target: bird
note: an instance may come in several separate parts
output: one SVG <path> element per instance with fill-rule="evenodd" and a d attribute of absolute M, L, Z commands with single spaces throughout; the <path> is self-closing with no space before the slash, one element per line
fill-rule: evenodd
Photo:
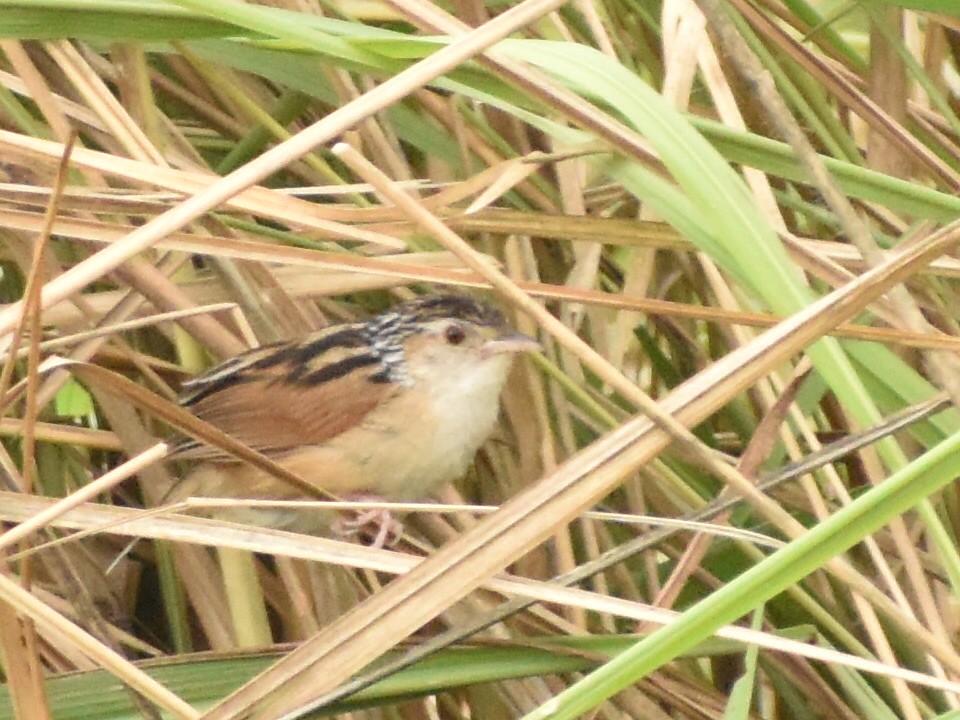
<path fill-rule="evenodd" d="M 191 413 L 266 456 L 326 494 L 341 499 L 407 501 L 423 500 L 437 487 L 463 476 L 498 421 L 500 395 L 516 354 L 537 350 L 538 341 L 513 329 L 499 310 L 468 295 L 446 293 L 426 295 L 399 305 L 365 321 L 331 325 L 302 339 L 265 345 L 236 356 L 182 384 L 180 402 Z M 303 498 L 303 490 L 259 468 L 240 462 L 217 447 L 186 439 L 176 447 L 175 457 L 196 462 L 175 491 L 174 500 L 197 497 L 291 500 Z M 331 517 L 331 512 L 258 507 L 235 508 L 218 514 L 225 519 L 299 532 L 322 533 L 331 529 L 342 535 L 359 534 L 367 523 L 377 525 L 374 546 L 394 543 L 402 533 L 402 524 L 385 511 L 360 512 L 353 520 Z"/>

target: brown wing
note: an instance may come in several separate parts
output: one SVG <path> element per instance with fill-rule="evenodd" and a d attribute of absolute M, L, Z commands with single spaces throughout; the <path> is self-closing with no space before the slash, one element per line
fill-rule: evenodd
<path fill-rule="evenodd" d="M 384 379 L 379 359 L 351 330 L 314 336 L 304 343 L 279 345 L 253 352 L 231 361 L 190 383 L 184 405 L 197 416 L 254 449 L 269 455 L 277 455 L 301 446 L 322 443 L 360 423 L 366 415 L 396 392 L 399 386 Z M 210 460 L 230 460 L 229 456 L 214 447 L 190 444 L 177 453 L 180 457 Z"/>
<path fill-rule="evenodd" d="M 263 379 L 251 380 L 225 388 L 199 401 L 192 409 L 197 416 L 254 449 L 268 455 L 281 454 L 296 447 L 321 443 L 360 423 L 367 414 L 387 399 L 397 388 L 393 384 L 372 382 L 367 375 L 352 374 L 316 385 L 295 385 Z M 183 450 L 180 457 L 213 460 L 230 460 L 218 449 L 208 445 Z"/>

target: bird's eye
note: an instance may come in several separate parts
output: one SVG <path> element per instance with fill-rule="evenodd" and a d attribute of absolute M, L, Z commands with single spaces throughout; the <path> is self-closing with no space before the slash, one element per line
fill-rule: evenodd
<path fill-rule="evenodd" d="M 466 334 L 463 328 L 458 325 L 449 325 L 444 332 L 444 337 L 447 343 L 451 345 L 460 345 L 466 338 Z"/>

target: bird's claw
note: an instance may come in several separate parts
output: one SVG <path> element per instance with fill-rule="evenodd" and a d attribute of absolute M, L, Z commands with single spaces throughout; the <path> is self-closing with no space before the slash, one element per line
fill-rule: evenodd
<path fill-rule="evenodd" d="M 353 511 L 352 517 L 341 517 L 334 521 L 332 528 L 335 533 L 342 537 L 354 537 L 375 529 L 376 531 L 371 547 L 378 548 L 391 547 L 397 544 L 402 537 L 404 527 L 402 522 L 396 519 L 388 509 L 380 508 Z"/>

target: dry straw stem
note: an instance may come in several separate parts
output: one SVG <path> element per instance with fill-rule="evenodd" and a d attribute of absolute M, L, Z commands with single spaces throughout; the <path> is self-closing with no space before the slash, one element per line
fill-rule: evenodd
<path fill-rule="evenodd" d="M 311 230 L 324 237 L 350 239 L 372 243 L 395 249 L 404 247 L 402 243 L 391 237 L 342 224 L 326 219 L 315 204 L 261 187 L 251 187 L 236 195 L 225 197 L 166 232 L 182 227 L 192 220 L 223 202 L 234 209 L 294 224 L 299 227 Z M 139 183 L 148 180 L 153 185 L 188 195 L 204 193 L 218 183 L 217 176 L 176 170 L 144 161 L 133 160 L 87 149 L 77 149 L 72 157 L 72 163 L 79 168 L 96 170 Z M 13 156 L 24 156 L 29 160 L 41 160 L 59 157 L 64 147 L 57 143 L 0 130 L 0 147 Z M 255 178 L 250 185 L 262 178 Z"/>
<path fill-rule="evenodd" d="M 5 410 L 9 406 L 11 395 L 7 390 L 16 358 L 16 350 L 23 338 L 24 333 L 28 334 L 27 375 L 25 382 L 25 406 L 23 415 L 22 472 L 17 484 L 24 493 L 33 493 L 37 475 L 35 426 L 40 409 L 38 396 L 40 377 L 38 372 L 42 331 L 40 295 L 52 223 L 58 212 L 58 199 L 66 183 L 68 164 L 76 136 L 72 133 L 64 147 L 53 188 L 44 215 L 43 223 L 34 244 L 24 295 L 22 314 L 11 345 L 11 350 L 0 380 L 0 392 Z M 40 675 L 40 656 L 36 627 L 30 618 L 24 618 L 20 623 L 4 622 L 3 645 L 4 654 L 22 653 L 30 672 L 25 674 L 16 672 L 16 665 L 10 667 L 9 684 L 17 706 L 29 699 L 37 702 L 37 715 L 41 718 L 49 717 L 49 708 L 42 691 L 43 684 Z M 21 567 L 20 592 L 28 596 L 33 573 L 31 563 L 28 559 Z M 19 624 L 19 634 L 14 628 Z M 5 581 L 15 584 L 4 576 Z"/>
<path fill-rule="evenodd" d="M 410 281 L 428 282 L 452 286 L 480 288 L 489 286 L 479 276 L 466 270 L 450 254 L 438 253 L 391 255 L 388 259 L 372 258 L 282 247 L 231 238 L 196 238 L 177 233 L 158 243 L 158 248 L 214 253 L 237 259 L 283 261 L 288 266 L 277 271 L 285 290 L 294 297 L 325 297 L 343 293 L 397 286 Z M 777 315 L 704 307 L 662 300 L 611 294 L 595 290 L 526 281 L 515 281 L 516 286 L 533 297 L 676 318 L 688 318 L 737 326 L 769 328 L 783 319 Z M 878 342 L 920 349 L 960 351 L 960 339 L 950 336 L 908 332 L 889 328 L 842 324 L 828 334 L 835 337 Z M 175 319 L 237 308 L 235 303 L 222 303 L 159 314 L 43 342 L 40 349 L 48 350 L 71 345 L 77 340 L 101 337 Z M 179 287 L 193 301 L 199 303 L 223 299 L 226 295 L 205 285 Z M 88 305 L 94 312 L 103 312 L 117 301 L 122 293 L 115 291 L 104 291 L 88 298 Z M 46 313 L 50 322 L 75 320 L 78 315 L 77 309 L 63 306 Z M 299 268 L 327 271 L 323 276 Z M 60 232 L 59 222 L 54 231 Z"/>
<path fill-rule="evenodd" d="M 32 620 L 39 627 L 63 637 L 99 666 L 112 673 L 128 686 L 140 693 L 160 708 L 170 713 L 175 717 L 190 720 L 201 717 L 200 713 L 117 653 L 108 648 L 91 635 L 68 620 L 6 576 L 0 574 L 0 598 L 17 612 Z"/>
<path fill-rule="evenodd" d="M 277 263 L 322 269 L 350 270 L 354 272 L 374 272 L 402 279 L 435 282 L 449 278 L 454 281 L 465 279 L 463 271 L 452 270 L 436 275 L 424 264 L 410 266 L 403 262 L 405 255 L 392 255 L 385 259 L 283 246 L 262 242 L 209 235 L 198 237 L 188 233 L 173 232 L 154 243 L 157 248 L 192 253 L 201 253 L 218 257 Z M 98 221 L 62 218 L 53 225 L 57 233 L 114 247 L 129 237 L 130 227 Z M 36 226 L 39 218 L 34 214 L 8 210 L 0 212 L 0 221 L 5 220 L 13 227 L 29 230 Z"/>
<path fill-rule="evenodd" d="M 50 521 L 51 526 L 95 532 L 108 532 L 138 538 L 148 538 L 239 549 L 394 574 L 404 574 L 416 567 L 423 559 L 414 556 L 311 536 L 176 515 L 162 516 L 124 508 L 80 503 Z M 498 576 L 483 584 L 485 588 L 510 596 L 526 597 L 536 601 L 556 603 L 614 615 L 627 619 L 659 625 L 669 623 L 678 613 L 640 603 L 549 583 L 508 576 Z M 717 632 L 717 637 L 901 679 L 927 687 L 958 692 L 960 684 L 826 648 L 736 626 L 727 626 Z M 17 521 L 48 514 L 63 502 L 0 491 L 0 517 L 7 521 Z"/>
<path fill-rule="evenodd" d="M 98 430 L 82 427 L 77 427 L 45 422 L 38 422 L 34 424 L 35 438 L 40 441 L 64 443 L 98 449 L 116 451 L 122 450 L 123 446 L 116 434 L 110 431 Z M 22 435 L 24 431 L 23 421 L 16 418 L 0 418 L 0 436 L 16 437 Z"/>
<path fill-rule="evenodd" d="M 22 488 L 27 492 L 31 492 L 35 484 L 36 466 L 36 447 L 34 427 L 39 411 L 38 397 L 39 379 L 37 371 L 40 361 L 39 343 L 42 335 L 41 308 L 40 297 L 45 255 L 49 245 L 52 225 L 57 214 L 58 198 L 66 183 L 68 163 L 76 136 L 72 135 L 64 148 L 51 196 L 44 214 L 43 222 L 36 241 L 24 291 L 23 312 L 13 346 L 20 344 L 25 333 L 29 334 L 29 345 L 27 357 L 26 404 L 24 419 Z M 3 379 L 0 385 L 5 392 L 16 357 L 12 352 L 3 371 Z"/>
<path fill-rule="evenodd" d="M 332 501 L 310 501 L 240 500 L 225 498 L 188 498 L 176 506 L 168 508 L 172 512 L 190 512 L 196 510 L 208 510 L 234 508 L 256 508 L 279 509 L 353 510 L 382 509 L 400 513 L 414 512 L 427 513 L 458 513 L 467 512 L 478 515 L 490 514 L 498 510 L 499 506 L 414 502 Z M 586 511 L 580 517 L 587 519 L 620 524 L 661 527 L 695 531 L 717 537 L 724 537 L 749 542 L 759 547 L 778 548 L 783 546 L 782 542 L 760 533 L 724 524 L 714 524 L 679 518 L 601 511 Z"/>
<path fill-rule="evenodd" d="M 169 449 L 165 443 L 158 444 L 111 470 L 95 481 L 91 482 L 59 501 L 43 512 L 39 513 L 28 520 L 0 535 L 0 551 L 24 539 L 33 533 L 47 526 L 50 522 L 79 504 L 89 501 L 101 493 L 108 491 L 124 480 L 164 457 Z"/>
<path fill-rule="evenodd" d="M 643 417 L 628 421 L 575 456 L 436 553 L 424 563 L 342 617 L 218 705 L 208 716 L 213 720 L 240 717 L 257 707 L 256 718 L 275 718 L 332 689 L 550 535 L 618 485 L 622 479 L 659 453 L 672 439 Z M 960 236 L 960 224 L 955 223 L 911 247 L 891 255 L 885 263 L 826 296 L 769 331 L 731 353 L 673 391 L 661 403 L 661 408 L 685 424 L 694 425 L 837 324 L 850 318 L 875 299 L 954 246 Z M 911 627 L 941 661 L 960 672 L 960 662 L 950 645 L 912 622 Z M 308 672 L 322 664 L 323 673 Z"/>
<path fill-rule="evenodd" d="M 275 267 L 275 276 L 287 294 L 293 298 L 305 299 L 395 287 L 406 283 L 405 278 L 386 272 L 363 272 L 345 268 L 327 269 L 322 273 L 315 272 L 310 265 Z M 220 286 L 203 281 L 185 283 L 178 286 L 191 301 L 197 304 L 225 302 L 229 297 L 227 291 Z M 460 262 L 448 253 L 439 252 L 400 254 L 403 267 L 413 272 L 412 267 L 441 268 L 460 267 Z M 86 305 L 96 316 L 103 316 L 126 295 L 126 291 L 105 291 L 85 295 Z M 44 318 L 52 324 L 71 326 L 82 320 L 83 316 L 74 306 L 64 303 L 47 310 Z M 108 317 L 103 322 L 113 322 Z"/>
<path fill-rule="evenodd" d="M 234 259 L 276 263 L 281 261 L 285 266 L 347 271 L 355 278 L 361 274 L 368 277 L 393 278 L 398 282 L 411 280 L 474 287 L 486 285 L 479 276 L 462 267 L 451 267 L 450 255 L 439 253 L 391 255 L 385 259 L 311 250 L 211 235 L 199 237 L 186 233 L 175 232 L 155 244 L 156 248 L 212 255 Z M 605 293 L 587 288 L 564 287 L 532 282 L 514 282 L 516 286 L 535 297 L 573 302 L 674 317 L 684 317 L 754 327 L 769 327 L 782 319 L 772 314 L 708 308 L 662 300 Z M 830 335 L 926 349 L 960 350 L 960 339 L 951 336 L 845 324 L 835 329 Z M 90 220 L 60 218 L 54 222 L 53 231 L 60 235 L 98 243 L 116 243 L 132 230 L 133 226 Z M 0 222 L 7 227 L 30 231 L 38 229 L 43 221 L 37 213 L 0 209 Z M 327 296 L 346 289 L 342 285 L 330 286 L 330 279 L 310 274 L 308 289 L 313 296 Z M 108 305 L 109 293 L 99 293 L 90 299 L 93 308 Z M 190 309 L 162 316 L 167 319 L 202 313 L 203 309 Z M 67 341 L 59 339 L 43 344 L 46 349 Z M 491 257 L 483 256 L 487 265 L 496 263 Z"/>
<path fill-rule="evenodd" d="M 375 90 L 334 111 L 287 141 L 274 147 L 246 165 L 212 184 L 207 188 L 133 232 L 122 241 L 98 252 L 45 285 L 41 298 L 41 307 L 46 308 L 60 302 L 174 231 L 224 202 L 323 143 L 348 130 L 364 119 L 396 102 L 520 28 L 563 4 L 563 0 L 525 0 L 475 31 L 385 81 Z M 11 330 L 22 311 L 22 301 L 0 311 L 0 333 L 5 334 Z"/>
<path fill-rule="evenodd" d="M 456 183 L 396 182 L 398 188 L 413 190 L 438 190 L 422 200 L 424 206 L 436 212 L 453 229 L 463 232 L 530 235 L 549 240 L 691 252 L 695 247 L 665 223 L 612 217 L 555 215 L 493 207 L 468 212 L 454 206 L 480 192 L 507 172 L 511 164 L 538 169 L 549 160 L 541 153 L 532 153 L 526 156 L 503 162 Z M 396 208 L 385 206 L 359 208 L 344 205 L 304 203 L 284 215 L 278 215 L 268 206 L 259 207 L 256 214 L 286 221 L 304 230 L 310 230 L 313 216 L 346 226 L 358 226 L 402 249 L 401 237 L 410 232 L 411 224 Z M 58 206 L 64 210 L 77 210 L 97 214 L 146 214 L 163 212 L 183 196 L 160 192 L 86 191 L 82 188 L 68 188 L 61 196 Z M 856 248 L 841 242 L 807 238 L 781 232 L 781 236 L 801 264 L 809 257 L 832 260 L 847 266 L 861 267 L 865 259 Z M 0 199 L 19 206 L 47 205 L 51 192 L 49 188 L 0 183 Z M 318 196 L 334 197 L 341 194 L 341 185 L 265 190 L 273 195 L 301 197 Z M 960 277 L 960 261 L 947 257 L 933 262 L 927 272 L 948 277 Z M 29 222 L 30 213 L 4 215 L 4 222 Z M 129 174 L 129 179 L 140 180 L 154 166 L 140 165 L 139 172 Z M 344 186 L 352 192 L 368 192 L 372 189 L 365 183 Z M 83 167 L 84 150 L 77 150 L 72 163 Z M 318 232 L 319 237 L 343 238 L 338 224 L 336 233 Z M 128 232 L 134 227 L 121 224 L 104 224 Z M 56 144 L 50 144 L 50 156 L 55 157 Z M 821 276 L 823 269 L 811 268 Z"/>
<path fill-rule="evenodd" d="M 164 322 L 170 322 L 197 315 L 237 310 L 237 304 L 232 302 L 223 302 L 181 310 L 152 314 L 146 317 L 115 323 L 103 325 L 91 330 L 74 333 L 41 342 L 39 346 L 41 351 L 47 351 L 65 347 L 71 347 L 84 341 L 115 335 L 147 327 L 151 327 Z M 23 355 L 22 349 L 17 355 Z"/>
<path fill-rule="evenodd" d="M 533 235 L 545 239 L 631 247 L 642 247 L 687 252 L 694 250 L 693 245 L 665 223 L 612 217 L 544 214 L 498 207 L 471 208 L 469 212 L 454 206 L 478 193 L 487 196 L 487 188 L 517 165 L 537 170 L 552 159 L 540 153 L 530 153 L 476 173 L 463 181 L 451 183 L 397 182 L 399 188 L 414 190 L 438 190 L 422 200 L 424 205 L 438 214 L 454 229 L 478 233 Z M 394 246 L 402 247 L 399 236 L 409 232 L 410 224 L 396 208 L 381 206 L 359 208 L 347 205 L 303 203 L 280 216 L 267 204 L 249 212 L 286 221 L 302 229 L 310 229 L 313 218 L 390 234 L 383 237 Z M 68 188 L 58 203 L 60 208 L 99 214 L 145 214 L 162 212 L 181 199 L 182 195 L 157 192 L 125 192 L 120 190 L 86 191 L 82 188 Z M 859 267 L 864 257 L 856 248 L 842 242 L 798 237 L 781 230 L 781 235 L 793 253 L 801 252 Z M 46 205 L 51 192 L 49 188 L 0 183 L 0 199 L 16 205 Z M 272 198 L 321 196 L 334 197 L 341 194 L 341 185 L 262 190 Z M 944 257 L 931 264 L 927 272 L 954 277 L 960 275 L 960 261 Z M 124 178 L 142 181 L 148 172 L 152 182 L 152 165 L 136 164 L 127 172 L 120 172 L 124 158 L 114 171 Z M 79 149 L 72 158 L 74 166 L 85 167 L 83 160 L 91 151 Z M 372 189 L 366 183 L 343 186 L 354 192 L 368 192 Z M 49 158 L 57 158 L 58 144 L 48 144 Z M 343 238 L 338 224 L 336 233 L 317 233 L 325 237 Z M 105 164 L 113 156 L 97 154 Z M 207 184 L 211 176 L 194 174 Z M 164 169 L 156 184 L 164 185 Z"/>

